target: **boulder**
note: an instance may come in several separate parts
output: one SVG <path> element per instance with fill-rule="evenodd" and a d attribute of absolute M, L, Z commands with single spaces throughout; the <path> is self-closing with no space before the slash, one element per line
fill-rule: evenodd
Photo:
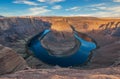
<path fill-rule="evenodd" d="M 20 56 L 13 50 L 11 48 L 5 47 L 4 46 L 0 45 L 0 74 L 4 74 L 14 72 L 20 70 L 22 70 L 28 67 L 25 60 Z"/>

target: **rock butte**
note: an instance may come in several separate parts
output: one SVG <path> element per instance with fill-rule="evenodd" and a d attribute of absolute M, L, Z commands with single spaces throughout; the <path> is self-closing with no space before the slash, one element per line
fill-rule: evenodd
<path fill-rule="evenodd" d="M 54 30 L 58 31 L 59 32 L 65 32 L 63 31 L 67 32 L 71 32 L 72 34 L 73 31 L 71 27 L 69 26 L 71 25 L 64 21 L 55 21 L 53 22 L 52 23 L 51 29 Z"/>
<path fill-rule="evenodd" d="M 60 56 L 67 56 L 72 54 L 76 51 L 77 51 L 78 48 L 80 44 L 77 39 L 75 39 L 72 28 L 70 26 L 68 23 L 63 21 L 64 22 L 58 21 L 54 22 L 53 21 L 51 28 L 51 32 L 50 32 L 41 40 L 42 44 L 45 48 L 49 50 L 49 52 L 51 55 Z"/>

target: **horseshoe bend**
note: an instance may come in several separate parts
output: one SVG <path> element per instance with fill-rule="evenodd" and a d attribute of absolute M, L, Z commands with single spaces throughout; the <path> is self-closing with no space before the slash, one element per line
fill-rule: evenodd
<path fill-rule="evenodd" d="M 72 30 L 72 29 L 68 23 L 60 21 L 55 21 L 57 22 L 53 23 L 50 29 L 51 30 L 47 30 L 43 31 L 43 33 L 38 34 L 36 38 L 36 36 L 32 37 L 32 40 L 31 38 L 28 44 L 29 47 L 33 52 L 36 56 L 38 58 L 44 62 L 55 65 L 64 66 L 69 66 L 80 65 L 86 63 L 90 60 L 91 51 L 96 48 L 96 46 L 94 42 L 93 43 L 86 41 L 79 37 L 77 32 Z"/>
<path fill-rule="evenodd" d="M 12 78 L 16 78 L 16 76 L 23 77 L 27 78 L 27 79 L 31 77 L 39 74 L 40 75 L 46 75 L 40 71 L 43 71 L 48 74 L 49 77 L 54 79 L 57 78 L 63 78 L 70 79 L 70 75 L 69 76 L 70 72 L 75 73 L 72 77 L 73 79 L 75 74 L 76 74 L 75 78 L 79 79 L 77 73 L 83 73 L 85 74 L 80 77 L 82 78 L 86 78 L 90 79 L 94 78 L 97 79 L 98 77 L 113 78 L 119 79 L 119 74 L 120 66 L 119 68 L 120 62 L 119 64 L 120 55 L 119 57 L 120 51 L 120 19 L 118 18 L 106 18 L 86 17 L 1 17 L 0 20 L 0 70 L 0 74 L 6 74 L 10 73 L 10 75 L 1 75 L 1 78 L 5 78 L 9 77 Z M 30 77 L 28 77 L 22 76 L 22 74 L 27 74 L 25 75 Z M 64 73 L 68 73 L 68 75 L 64 75 Z M 109 72 L 113 72 L 109 75 L 108 74 Z M 100 72 L 97 75 L 96 72 Z M 40 79 L 43 76 L 39 76 Z M 15 74 L 12 72 L 16 72 Z M 114 75 L 112 74 L 117 73 Z M 54 72 L 51 71 L 53 70 Z M 38 77 L 33 77 L 36 78 Z"/>

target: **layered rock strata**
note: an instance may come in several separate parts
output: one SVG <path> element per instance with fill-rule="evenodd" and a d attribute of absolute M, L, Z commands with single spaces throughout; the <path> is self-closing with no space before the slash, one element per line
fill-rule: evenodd
<path fill-rule="evenodd" d="M 73 54 L 78 49 L 80 44 L 78 40 L 74 37 L 74 33 L 72 29 L 68 23 L 63 21 L 64 22 L 59 21 L 55 21 L 57 22 L 52 23 L 51 30 L 41 41 L 43 46 L 48 50 L 51 55 L 60 56 L 65 56 Z"/>
<path fill-rule="evenodd" d="M 28 67 L 26 61 L 13 50 L 11 48 L 5 47 L 1 45 L 0 46 L 0 75 L 3 74 L 9 73 L 21 70 L 26 69 Z"/>

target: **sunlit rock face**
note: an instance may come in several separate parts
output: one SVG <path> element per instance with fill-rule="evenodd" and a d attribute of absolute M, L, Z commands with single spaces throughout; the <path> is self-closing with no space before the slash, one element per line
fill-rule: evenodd
<path fill-rule="evenodd" d="M 73 54 L 77 49 L 80 43 L 79 43 L 77 39 L 75 39 L 72 28 L 70 26 L 68 23 L 59 21 L 55 21 L 57 22 L 53 22 L 51 28 L 51 32 L 48 33 L 41 41 L 41 42 L 43 46 L 43 47 L 47 49 L 50 55 L 59 56 L 59 57 L 62 56 L 67 56 Z"/>
<path fill-rule="evenodd" d="M 72 34 L 73 31 L 69 24 L 67 22 L 63 21 L 54 21 L 52 24 L 52 25 L 51 29 L 54 30 L 58 31 L 59 32 L 65 32 L 63 31 L 67 32 L 71 32 Z"/>

